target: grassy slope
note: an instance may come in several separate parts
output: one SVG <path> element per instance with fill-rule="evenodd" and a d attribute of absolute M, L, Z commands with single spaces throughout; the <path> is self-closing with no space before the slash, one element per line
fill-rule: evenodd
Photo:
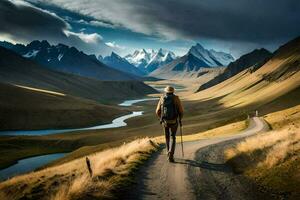
<path fill-rule="evenodd" d="M 58 128 L 71 127 L 75 124 L 79 127 L 89 126 L 109 122 L 114 118 L 129 111 L 110 106 L 106 106 L 89 100 L 77 98 L 71 96 L 46 92 L 35 91 L 5 84 L 0 84 L 0 100 L 1 113 L 0 118 L 0 126 L 2 130 L 11 128 L 20 129 L 27 129 L 34 128 L 38 129 L 49 128 Z M 19 159 L 23 157 L 53 152 L 71 150 L 67 143 L 56 141 L 56 148 L 52 149 L 50 140 L 38 141 L 36 145 L 29 137 L 27 140 L 18 139 L 20 137 L 1 137 L 0 147 L 1 157 L 0 166 L 11 164 L 15 159 Z M 9 141 L 16 139 L 18 142 L 11 142 Z M 3 156 L 5 155 L 9 155 L 9 157 Z M 13 152 L 9 149 L 14 149 Z"/>
<path fill-rule="evenodd" d="M 77 127 L 81 127 L 93 125 L 110 122 L 115 117 L 127 112 L 118 108 L 99 104 L 93 101 L 61 94 L 50 93 L 32 90 L 4 84 L 0 84 L 0 88 L 1 92 L 0 96 L 1 118 L 0 129 L 4 130 L 7 129 L 37 129 L 74 127 L 74 123 Z"/>
<path fill-rule="evenodd" d="M 124 100 L 129 98 L 130 99 L 144 96 L 147 94 L 155 92 L 152 88 L 139 81 L 131 80 L 133 81 L 102 81 L 94 79 L 50 70 L 40 66 L 32 61 L 24 58 L 4 48 L 0 48 L 0 82 L 28 86 L 69 94 L 69 95 L 81 97 L 93 100 L 99 102 L 113 104 L 117 102 L 119 103 Z"/>
<path fill-rule="evenodd" d="M 139 164 L 150 155 L 150 153 L 158 148 L 157 144 L 147 139 L 142 139 L 140 140 L 136 140 L 128 144 L 125 144 L 119 147 L 96 153 L 89 156 L 93 173 L 91 178 L 89 174 L 84 157 L 72 161 L 64 164 L 42 170 L 36 172 L 13 178 L 4 182 L 0 183 L 0 199 L 48 199 L 58 200 L 75 199 L 107 199 L 113 197 L 113 191 L 130 183 L 130 176 Z M 16 187 L 23 189 L 16 190 Z"/>
<path fill-rule="evenodd" d="M 265 118 L 273 129 L 272 131 L 259 135 L 251 137 L 242 142 L 239 143 L 232 149 L 227 150 L 226 154 L 228 159 L 228 163 L 231 164 L 236 171 L 245 175 L 249 178 L 258 183 L 262 188 L 266 188 L 272 192 L 276 196 L 286 199 L 299 199 L 300 197 L 299 187 L 300 183 L 300 145 L 299 141 L 300 137 L 300 129 L 299 125 L 300 121 L 300 105 L 298 105 L 293 107 L 266 115 Z"/>
<path fill-rule="evenodd" d="M 300 38 L 287 44 L 280 48 L 271 59 L 256 71 L 250 70 L 245 70 L 233 77 L 213 87 L 195 94 L 190 97 L 191 100 L 203 100 L 219 98 L 219 103 L 221 103 L 224 108 L 243 108 L 249 106 L 258 108 L 263 105 L 274 100 L 279 97 L 297 88 L 300 84 L 300 72 L 299 68 L 300 58 Z"/>

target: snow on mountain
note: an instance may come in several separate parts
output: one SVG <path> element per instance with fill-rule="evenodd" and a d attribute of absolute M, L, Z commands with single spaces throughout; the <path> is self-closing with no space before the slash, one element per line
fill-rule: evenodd
<path fill-rule="evenodd" d="M 149 73 L 157 69 L 158 67 L 168 63 L 172 61 L 176 58 L 175 54 L 173 52 L 161 49 L 159 49 L 159 51 L 155 53 L 155 54 L 151 59 L 147 65 L 145 67 L 147 72 Z"/>
<path fill-rule="evenodd" d="M 222 52 L 218 52 L 214 50 L 208 50 L 198 43 L 194 46 L 192 46 L 188 53 L 193 55 L 204 62 L 209 66 L 213 67 L 218 66 L 227 66 L 230 62 L 234 61 L 234 59 L 230 54 Z"/>
<path fill-rule="evenodd" d="M 187 54 L 181 57 L 177 58 L 172 57 L 170 53 L 166 54 L 164 58 L 166 60 L 170 60 L 170 61 L 151 72 L 150 76 L 161 78 L 165 78 L 170 77 L 168 78 L 181 77 L 196 77 L 197 79 L 200 77 L 202 78 L 203 73 L 209 72 L 206 77 L 211 79 L 215 77 L 218 73 L 223 71 L 224 67 L 219 66 L 225 66 L 231 62 L 235 59 L 229 54 L 222 52 L 218 52 L 214 50 L 208 50 L 199 44 L 195 44 L 197 45 L 191 47 Z"/>
<path fill-rule="evenodd" d="M 215 60 L 217 60 L 225 66 L 226 66 L 235 60 L 232 55 L 231 55 L 227 53 L 222 52 L 218 52 L 212 49 L 211 48 L 210 52 L 212 56 L 213 56 Z"/>
<path fill-rule="evenodd" d="M 154 49 L 149 50 L 141 49 L 142 50 L 137 50 L 132 54 L 130 54 L 124 57 L 128 62 L 147 73 L 149 73 L 153 71 L 159 67 L 159 66 L 167 63 L 170 62 L 176 58 L 175 54 L 172 52 L 167 50 L 161 49 L 157 51 L 153 50 Z"/>
<path fill-rule="evenodd" d="M 66 45 L 62 44 L 54 45 L 50 45 L 46 40 L 42 41 L 36 41 L 38 40 L 32 42 L 27 45 L 16 45 L 10 44 L 6 42 L 0 42 L 0 46 L 4 46 L 17 53 L 22 56 L 34 61 L 39 64 L 39 65 L 49 69 L 72 74 L 93 78 L 100 80 L 136 80 L 140 78 L 135 75 L 129 73 L 125 73 L 120 70 L 114 69 L 104 64 L 97 59 L 95 55 L 88 55 L 74 47 L 70 47 Z M 135 67 L 132 68 L 136 69 Z"/>
<path fill-rule="evenodd" d="M 143 72 L 136 67 L 130 63 L 124 58 L 123 58 L 117 54 L 113 52 L 112 52 L 110 56 L 107 56 L 103 58 L 102 57 L 102 56 L 97 58 L 102 60 L 99 60 L 108 66 L 124 72 L 133 74 L 139 76 L 145 75 Z"/>
<path fill-rule="evenodd" d="M 147 65 L 151 58 L 152 52 L 149 52 L 149 53 L 144 49 L 140 49 L 142 50 L 137 50 L 132 54 L 128 54 L 130 55 L 125 56 L 125 59 L 130 63 L 134 65 L 139 68 L 143 68 Z"/>
<path fill-rule="evenodd" d="M 64 55 L 65 54 L 59 54 L 58 56 L 58 60 L 61 61 L 61 60 Z"/>
<path fill-rule="evenodd" d="M 23 57 L 27 58 L 36 57 L 37 53 L 38 55 L 39 50 L 33 50 L 31 51 L 30 51 L 23 55 Z"/>

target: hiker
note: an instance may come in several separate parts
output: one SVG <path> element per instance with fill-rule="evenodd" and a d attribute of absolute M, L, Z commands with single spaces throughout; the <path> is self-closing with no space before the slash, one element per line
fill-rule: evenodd
<path fill-rule="evenodd" d="M 164 90 L 165 94 L 161 96 L 157 106 L 156 113 L 160 120 L 160 122 L 163 126 L 165 135 L 166 143 L 168 154 L 168 158 L 169 162 L 174 162 L 174 156 L 176 141 L 176 134 L 178 126 L 178 123 L 181 127 L 183 125 L 182 124 L 181 120 L 183 116 L 183 108 L 180 101 L 179 97 L 174 94 L 175 90 L 172 86 L 167 86 Z M 171 137 L 171 147 L 170 144 L 170 135 Z"/>

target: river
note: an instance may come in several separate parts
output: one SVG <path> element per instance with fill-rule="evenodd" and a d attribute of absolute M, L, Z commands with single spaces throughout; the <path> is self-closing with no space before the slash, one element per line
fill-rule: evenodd
<path fill-rule="evenodd" d="M 105 129 L 122 127 L 127 125 L 128 124 L 124 121 L 138 116 L 139 116 L 143 115 L 143 111 L 133 111 L 132 113 L 116 118 L 110 123 L 109 124 L 105 124 L 89 127 L 82 128 L 64 129 L 55 129 L 35 130 L 26 130 L 6 131 L 0 131 L 0 135 L 8 135 L 12 136 L 29 135 L 34 136 L 41 135 L 45 135 L 62 133 L 66 133 L 76 131 L 94 130 Z M 123 106 L 127 107 L 131 106 L 136 103 L 145 102 L 143 101 L 157 100 L 157 98 L 143 98 L 145 99 L 127 100 L 119 104 L 119 106 Z"/>
<path fill-rule="evenodd" d="M 89 127 L 84 128 L 68 129 L 61 129 L 57 130 L 53 129 L 45 130 L 32 130 L 10 131 L 0 131 L 0 135 L 9 135 L 13 136 L 24 135 L 45 135 L 59 133 L 65 133 L 73 131 L 96 130 L 103 129 L 116 128 L 126 126 L 127 124 L 125 120 L 135 117 L 143 115 L 143 111 L 134 111 L 131 113 L 114 119 L 111 123 L 107 124 Z M 20 160 L 15 164 L 7 168 L 0 170 L 0 181 L 16 175 L 26 173 L 34 170 L 66 155 L 65 153 L 57 153 L 55 154 L 41 155 Z M 127 100 L 118 105 L 123 106 L 129 107 L 136 103 L 153 100 L 157 100 L 157 98 L 143 98 L 145 99 Z"/>

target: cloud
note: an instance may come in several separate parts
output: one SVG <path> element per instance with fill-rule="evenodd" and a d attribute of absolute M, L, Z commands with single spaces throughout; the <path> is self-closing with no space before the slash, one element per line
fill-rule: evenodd
<path fill-rule="evenodd" d="M 23 42 L 30 41 L 33 39 L 41 39 L 48 38 L 51 40 L 57 39 L 61 39 L 65 37 L 63 30 L 68 29 L 68 24 L 66 23 L 60 18 L 54 14 L 29 5 L 18 1 L 14 1 L 0 0 L 0 33 L 4 34 L 9 35 L 10 39 L 19 41 Z"/>
<path fill-rule="evenodd" d="M 24 43 L 28 43 L 34 40 L 43 40 L 45 39 L 54 44 L 63 43 L 70 46 L 74 46 L 79 49 L 89 54 L 109 54 L 111 51 L 110 47 L 106 46 L 101 35 L 94 33 L 88 34 L 83 32 L 77 33 L 73 32 L 70 25 L 61 18 L 54 14 L 36 7 L 28 3 L 15 0 L 11 1 L 5 0 L 0 0 L 0 38 L 3 39 L 14 42 Z"/>
<path fill-rule="evenodd" d="M 69 31 L 64 31 L 67 36 L 67 37 L 71 38 L 69 37 L 77 37 L 81 40 L 85 42 L 85 43 L 96 44 L 100 42 L 102 42 L 103 37 L 96 33 L 88 34 L 86 34 L 82 32 L 78 33 L 76 33 Z"/>
<path fill-rule="evenodd" d="M 86 34 L 82 32 L 80 33 L 76 33 L 69 31 L 65 31 L 66 36 L 67 36 L 66 40 L 64 40 L 64 43 L 68 45 L 77 47 L 78 48 L 82 51 L 88 54 L 94 54 L 98 55 L 99 54 L 103 55 L 107 55 L 111 53 L 113 50 L 112 48 L 108 46 L 103 42 L 103 37 L 96 33 L 88 34 Z"/>
<path fill-rule="evenodd" d="M 94 20 L 93 20 L 89 22 L 90 25 L 98 27 L 114 28 L 116 27 L 112 25 L 112 24 L 100 21 Z"/>
<path fill-rule="evenodd" d="M 126 48 L 123 46 L 121 46 L 117 44 L 113 41 L 114 42 L 106 42 L 105 44 L 110 47 L 113 48 L 123 50 Z"/>
<path fill-rule="evenodd" d="M 226 1 L 220 0 L 203 0 L 199 1 L 191 0 L 168 0 L 164 1 L 158 0 L 116 0 L 112 1 L 102 0 L 85 0 L 84 3 L 80 0 L 29 0 L 31 1 L 57 5 L 69 10 L 88 16 L 100 21 L 105 21 L 114 26 L 129 29 L 135 32 L 158 36 L 168 39 L 185 38 L 191 39 L 200 38 L 211 38 L 229 41 L 258 42 L 272 42 L 294 37 L 300 35 L 300 11 L 300 2 L 297 0 L 273 1 L 249 0 L 230 0 Z"/>
<path fill-rule="evenodd" d="M 110 23 L 96 20 L 92 20 L 88 21 L 83 19 L 77 20 L 74 19 L 68 16 L 65 16 L 64 19 L 69 22 L 72 23 L 77 23 L 79 24 L 92 26 L 97 27 L 98 27 L 114 28 L 116 27 L 111 24 Z"/>

